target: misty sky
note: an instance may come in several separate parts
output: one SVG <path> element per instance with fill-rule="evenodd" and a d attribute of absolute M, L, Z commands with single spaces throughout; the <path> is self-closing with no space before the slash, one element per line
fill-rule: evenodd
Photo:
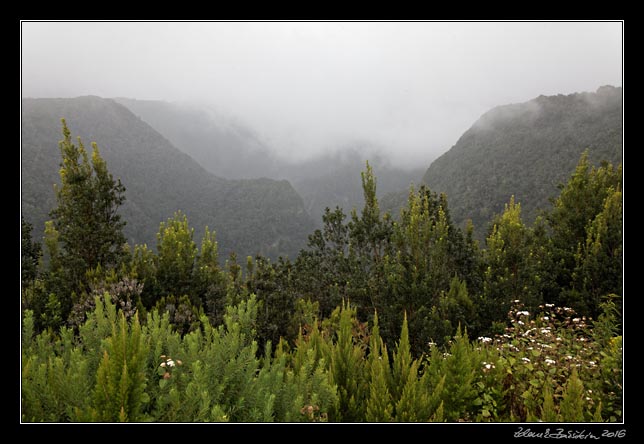
<path fill-rule="evenodd" d="M 622 85 L 622 22 L 164 22 L 22 22 L 22 97 L 71 97 L 87 95 L 202 103 L 247 122 L 270 145 L 286 155 L 301 157 L 356 141 L 368 141 L 385 146 L 403 164 L 422 163 L 449 149 L 482 114 L 494 106 L 527 101 L 538 96 L 597 90 L 600 85 Z"/>

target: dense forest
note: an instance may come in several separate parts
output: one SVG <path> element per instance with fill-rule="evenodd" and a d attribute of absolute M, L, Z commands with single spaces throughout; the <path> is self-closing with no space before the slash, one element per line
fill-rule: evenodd
<path fill-rule="evenodd" d="M 270 259 L 263 255 L 220 258 L 219 239 L 225 234 L 200 225 L 200 243 L 186 213 L 179 211 L 158 225 L 155 247 L 127 242 L 127 221 L 119 210 L 126 202 L 126 184 L 113 177 L 96 143 L 89 153 L 63 122 L 57 185 L 48 222 L 44 222 L 44 246 L 33 235 L 33 221 L 22 218 L 22 334 L 21 417 L 24 422 L 198 422 L 202 421 L 261 422 L 515 422 L 534 421 L 557 422 L 622 421 L 622 352 L 623 206 L 621 164 L 591 161 L 584 151 L 553 200 L 549 212 L 526 222 L 521 203 L 508 195 L 504 209 L 487 221 L 485 241 L 477 242 L 471 222 L 463 229 L 453 221 L 447 197 L 423 185 L 409 191 L 406 204 L 397 215 L 382 211 L 377 196 L 377 178 L 368 162 L 361 175 L 363 207 L 346 214 L 342 208 L 326 209 L 321 227 L 308 236 L 308 245 L 293 258 Z"/>
<path fill-rule="evenodd" d="M 590 161 L 594 164 L 606 159 L 614 164 L 622 162 L 623 114 L 622 87 L 602 86 L 597 91 L 555 96 L 541 96 L 524 103 L 499 106 L 486 113 L 465 132 L 453 147 L 433 162 L 427 170 L 422 182 L 438 193 L 445 192 L 449 198 L 454 222 L 463 229 L 468 218 L 474 223 L 477 239 L 482 241 L 486 235 L 486 225 L 493 215 L 502 211 L 509 195 L 514 195 L 516 200 L 521 203 L 525 220 L 529 222 L 534 220 L 541 210 L 549 208 L 551 198 L 557 195 L 557 185 L 565 181 L 583 151 L 587 150 Z"/>
<path fill-rule="evenodd" d="M 53 184 L 59 182 L 58 167 L 60 156 L 56 143 L 60 137 L 60 117 L 67 117 L 71 130 L 84 140 L 101 141 L 101 156 L 107 161 L 114 176 L 127 182 L 127 198 L 118 211 L 129 222 L 123 229 L 129 243 L 146 244 L 153 248 L 157 240 L 155 235 L 159 222 L 173 216 L 179 209 L 200 227 L 208 226 L 219 233 L 218 240 L 220 250 L 226 256 L 233 251 L 243 256 L 261 254 L 276 260 L 281 255 L 294 257 L 306 244 L 307 236 L 315 227 L 314 221 L 307 213 L 302 199 L 286 180 L 257 179 L 230 180 L 210 174 L 192 158 L 179 150 L 150 126 L 124 107 L 113 100 L 90 96 L 71 99 L 22 99 L 21 197 L 22 213 L 33 225 L 35 238 L 41 239 L 49 212 L 56 204 L 52 190 Z M 196 240 L 200 242 L 203 232 L 196 233 Z"/>

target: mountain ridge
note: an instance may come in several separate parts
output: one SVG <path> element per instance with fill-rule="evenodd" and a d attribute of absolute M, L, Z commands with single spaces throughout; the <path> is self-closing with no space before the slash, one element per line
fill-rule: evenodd
<path fill-rule="evenodd" d="M 313 223 L 304 209 L 302 199 L 287 181 L 263 180 L 259 182 L 251 180 L 244 181 L 224 179 L 211 174 L 187 154 L 176 148 L 164 137 L 124 106 L 111 99 L 106 99 L 95 96 L 84 96 L 71 99 L 22 99 L 21 206 L 23 214 L 34 224 L 34 236 L 42 235 L 44 221 L 48 219 L 48 212 L 56 204 L 52 185 L 59 182 L 58 169 L 60 158 L 57 142 L 61 139 L 60 118 L 65 118 L 74 138 L 79 135 L 86 146 L 95 141 L 112 174 L 121 179 L 126 188 L 126 200 L 120 211 L 127 222 L 125 233 L 129 241 L 154 245 L 159 224 L 180 210 L 187 214 L 191 226 L 195 228 L 195 239 L 198 243 L 205 226 L 215 231 L 220 248 L 220 257 L 235 251 L 238 256 L 260 254 L 275 258 L 280 255 L 295 255 L 304 245 Z"/>
<path fill-rule="evenodd" d="M 453 221 L 461 226 L 470 218 L 480 239 L 494 214 L 499 214 L 512 195 L 521 203 L 523 220 L 530 224 L 540 211 L 549 207 L 549 199 L 556 195 L 558 185 L 566 181 L 577 163 L 582 152 L 588 150 L 590 163 L 597 164 L 603 159 L 615 164 L 622 162 L 622 118 L 622 87 L 602 86 L 595 92 L 574 93 L 569 95 L 541 96 L 524 103 L 497 106 L 482 115 L 458 140 L 449 150 L 432 162 L 423 177 L 423 182 L 435 192 L 446 192 Z"/>

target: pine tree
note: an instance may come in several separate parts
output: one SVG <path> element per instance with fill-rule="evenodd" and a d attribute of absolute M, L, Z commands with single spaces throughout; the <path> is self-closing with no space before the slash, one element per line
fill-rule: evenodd
<path fill-rule="evenodd" d="M 123 313 L 119 312 L 118 319 L 112 326 L 112 334 L 108 341 L 98 368 L 94 393 L 94 413 L 96 421 L 107 422 L 135 422 L 141 420 L 143 407 L 150 398 L 145 392 L 146 380 L 145 367 L 147 355 L 147 349 L 138 319 L 138 315 L 134 316 L 132 323 L 129 326 Z"/>
<path fill-rule="evenodd" d="M 521 207 L 512 196 L 504 211 L 493 223 L 490 235 L 486 239 L 487 248 L 484 252 L 483 259 L 485 267 L 482 306 L 482 321 L 489 325 L 495 323 L 503 323 L 513 301 L 519 300 L 529 309 L 535 309 L 542 301 L 540 282 L 541 278 L 538 270 L 539 258 L 532 230 L 526 226 L 521 219 Z"/>
<path fill-rule="evenodd" d="M 376 192 L 377 181 L 373 173 L 372 167 L 367 161 L 365 171 L 361 172 L 361 177 L 364 200 L 364 205 L 359 215 L 355 208 L 351 211 L 351 219 L 347 226 L 349 235 L 348 252 L 348 263 L 350 274 L 346 291 L 349 299 L 353 301 L 357 310 L 359 320 L 365 320 L 376 310 L 384 310 L 386 303 L 383 299 L 384 280 L 383 259 L 390 251 L 393 228 L 393 223 L 389 213 L 381 214 Z"/>
<path fill-rule="evenodd" d="M 391 372 L 387 349 L 379 333 L 378 317 L 376 312 L 374 318 L 370 341 L 368 362 L 369 380 L 369 396 L 366 403 L 366 407 L 365 418 L 367 422 L 390 422 L 393 418 L 393 410 L 392 397 L 389 388 L 391 384 Z"/>
<path fill-rule="evenodd" d="M 477 266 L 477 253 L 470 238 L 466 239 L 460 230 L 452 224 L 445 195 L 437 195 L 422 185 L 417 193 L 412 186 L 409 194 L 407 207 L 401 211 L 400 222 L 394 225 L 393 242 L 396 252 L 385 258 L 385 266 L 387 305 L 391 309 L 383 311 L 395 318 L 399 326 L 400 314 L 406 311 L 412 340 L 411 347 L 414 355 L 418 356 L 425 350 L 428 342 L 433 341 L 441 343 L 445 335 L 451 336 L 456 325 L 447 325 L 434 308 L 439 306 L 441 295 L 450 290 L 452 280 L 455 276 L 466 282 L 474 275 L 473 271 Z M 478 285 L 478 278 L 472 277 L 472 285 Z"/>
<path fill-rule="evenodd" d="M 393 399 L 397 400 L 401 398 L 403 389 L 409 378 L 410 373 L 412 369 L 412 364 L 413 360 L 411 355 L 409 337 L 409 333 L 406 312 L 404 315 L 400 334 L 400 338 L 393 356 L 392 369 L 392 380 L 391 390 Z"/>
<path fill-rule="evenodd" d="M 159 296 L 173 295 L 177 297 L 188 295 L 193 303 L 201 303 L 195 300 L 193 292 L 193 276 L 198 252 L 197 247 L 193 239 L 194 229 L 189 226 L 187 216 L 180 211 L 176 211 L 173 217 L 161 223 L 157 235 L 158 264 L 157 269 L 157 277 L 159 288 Z"/>
<path fill-rule="evenodd" d="M 364 377 L 364 350 L 358 345 L 353 343 L 352 322 L 355 316 L 355 310 L 348 304 L 343 304 L 340 314 L 340 324 L 336 342 L 332 348 L 329 375 L 331 383 L 337 385 L 338 395 L 338 407 L 334 421 L 351 422 L 364 421 L 364 400 L 365 396 Z"/>
<path fill-rule="evenodd" d="M 58 254 L 61 268 L 55 270 L 56 264 L 51 264 L 51 270 L 56 273 L 62 270 L 64 274 L 64 288 L 52 288 L 61 302 L 65 320 L 71 308 L 72 292 L 79 296 L 83 292 L 88 290 L 85 275 L 86 271 L 95 269 L 100 265 L 103 269 L 118 268 L 124 256 L 123 247 L 126 241 L 122 231 L 125 224 L 118 211 L 125 199 L 125 187 L 108 172 L 106 163 L 100 155 L 98 147 L 93 141 L 91 161 L 79 137 L 77 146 L 72 143 L 71 134 L 63 118 L 62 127 L 63 139 L 59 144 L 62 159 L 60 173 L 61 184 L 55 187 L 57 206 L 50 214 L 60 247 Z M 57 287 L 59 280 L 52 287 Z"/>
<path fill-rule="evenodd" d="M 446 420 L 451 421 L 455 421 L 461 419 L 468 419 L 473 412 L 473 401 L 477 395 L 473 385 L 475 372 L 474 355 L 465 330 L 463 333 L 459 327 L 449 350 L 449 355 L 445 358 L 441 364 L 441 373 L 445 376 L 444 389 L 444 415 Z"/>

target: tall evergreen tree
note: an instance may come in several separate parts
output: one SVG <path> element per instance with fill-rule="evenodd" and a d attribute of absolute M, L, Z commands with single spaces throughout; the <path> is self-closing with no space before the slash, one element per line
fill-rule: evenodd
<path fill-rule="evenodd" d="M 569 305 L 581 314 L 595 316 L 599 314 L 599 297 L 611 293 L 621 295 L 622 217 L 622 167 L 603 162 L 599 167 L 592 167 L 588 160 L 588 153 L 584 151 L 574 172 L 566 184 L 561 186 L 561 193 L 553 202 L 553 208 L 547 216 L 547 220 L 552 232 L 552 266 L 549 272 L 554 278 L 556 284 L 546 299 L 558 305 Z M 589 277 L 596 272 L 600 272 L 597 276 Z"/>
<path fill-rule="evenodd" d="M 533 230 L 525 225 L 521 218 L 521 206 L 512 196 L 503 213 L 494 220 L 491 232 L 486 241 L 487 248 L 484 252 L 483 257 L 485 269 L 484 276 L 484 288 L 482 302 L 482 318 L 487 325 L 496 323 L 499 329 L 501 324 L 505 325 L 506 315 L 513 301 L 518 300 L 530 309 L 534 309 L 542 302 L 541 283 L 541 277 L 539 273 L 539 259 L 538 248 L 535 244 Z"/>
<path fill-rule="evenodd" d="M 86 270 L 95 268 L 99 264 L 104 268 L 117 266 L 123 254 L 122 248 L 126 241 L 122 231 L 125 225 L 117 211 L 125 199 L 125 187 L 108 172 L 106 163 L 100 154 L 97 144 L 92 142 L 91 164 L 86 151 L 79 136 L 77 146 L 72 143 L 71 134 L 64 119 L 62 119 L 62 130 L 64 138 L 59 144 L 62 157 L 60 173 L 61 185 L 55 187 L 57 206 L 51 213 L 55 228 L 60 234 L 60 240 L 63 246 L 62 255 L 66 267 L 70 269 L 74 277 L 80 278 Z"/>
<path fill-rule="evenodd" d="M 87 290 L 86 272 L 100 266 L 103 270 L 118 267 L 125 254 L 123 246 L 127 243 L 122 231 L 125 225 L 118 211 L 125 199 L 125 187 L 109 173 L 106 163 L 101 156 L 97 145 L 93 141 L 92 146 L 91 162 L 79 136 L 78 146 L 72 143 L 71 134 L 64 119 L 61 119 L 63 139 L 59 144 L 60 151 L 62 158 L 60 172 L 61 185 L 55 185 L 57 206 L 51 211 L 52 223 L 50 230 L 52 239 L 57 238 L 56 243 L 60 242 L 60 248 L 56 247 L 59 264 L 49 264 L 65 274 L 64 279 L 55 279 L 56 285 L 49 281 L 48 290 L 58 298 L 61 304 L 64 319 L 71 308 L 72 294 L 79 295 Z"/>
<path fill-rule="evenodd" d="M 174 295 L 179 296 L 187 295 L 192 297 L 193 278 L 196 262 L 198 249 L 193 239 L 194 229 L 189 226 L 186 215 L 179 211 L 166 222 L 161 222 L 157 237 L 158 260 L 157 277 L 160 288 L 160 296 Z M 193 297 L 193 302 L 197 302 Z"/>

